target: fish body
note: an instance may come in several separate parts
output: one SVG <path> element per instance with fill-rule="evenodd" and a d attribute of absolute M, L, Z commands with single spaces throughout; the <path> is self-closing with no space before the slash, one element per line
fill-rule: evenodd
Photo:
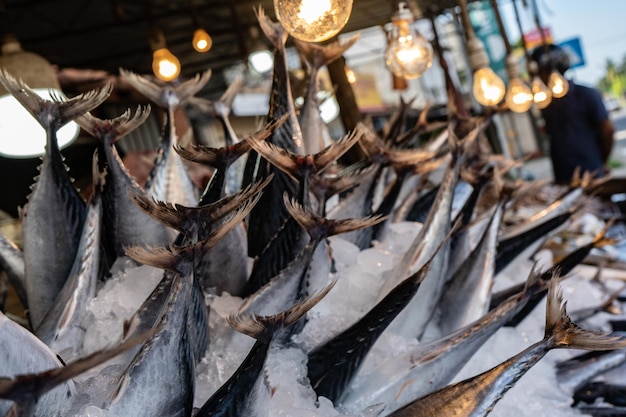
<path fill-rule="evenodd" d="M 417 345 L 398 356 L 391 357 L 374 367 L 366 360 L 361 371 L 356 376 L 354 381 L 347 389 L 341 400 L 342 405 L 352 410 L 360 409 L 366 404 L 385 403 L 387 412 L 391 412 L 407 404 L 448 384 L 482 345 L 515 314 L 525 305 L 536 289 L 536 275 L 531 274 L 527 281 L 527 289 L 512 296 L 499 306 L 497 311 L 493 310 L 476 321 L 440 338 Z"/>
<path fill-rule="evenodd" d="M 124 165 L 114 145 L 117 141 L 143 123 L 149 115 L 149 108 L 139 108 L 132 117 L 130 111 L 112 120 L 102 120 L 90 115 L 85 115 L 77 119 L 77 123 L 83 128 L 101 141 L 107 172 L 103 193 L 104 240 L 108 255 L 112 260 L 125 255 L 125 247 L 133 246 L 139 244 L 146 244 L 154 246 L 163 246 L 170 243 L 171 238 L 166 227 L 148 216 L 129 198 L 129 194 L 144 194 L 143 190 L 130 174 Z"/>
<path fill-rule="evenodd" d="M 178 275 L 174 280 L 168 301 L 158 321 L 162 328 L 144 344 L 124 373 L 106 407 L 108 411 L 117 415 L 143 416 L 168 415 L 186 417 L 191 416 L 195 378 L 194 361 L 187 324 L 188 306 L 190 302 L 192 281 L 188 278 Z"/>
<path fill-rule="evenodd" d="M 334 42 L 328 45 L 319 45 L 312 43 L 295 40 L 296 45 L 303 54 L 310 68 L 310 75 L 304 104 L 301 110 L 299 119 L 302 130 L 302 134 L 305 154 L 315 154 L 319 152 L 331 143 L 330 134 L 326 125 L 321 118 L 319 107 L 318 94 L 319 90 L 318 85 L 319 81 L 318 76 L 321 68 L 337 59 L 358 40 L 358 34 L 345 41 L 340 41 Z"/>
<path fill-rule="evenodd" d="M 434 392 L 413 402 L 389 415 L 393 417 L 436 416 L 447 415 L 480 417 L 489 414 L 495 405 L 519 379 L 552 349 L 563 348 L 594 350 L 613 350 L 626 346 L 626 338 L 582 329 L 570 321 L 565 310 L 558 280 L 554 279 L 550 283 L 550 288 L 546 310 L 546 327 L 544 339 L 530 346 L 523 351 L 491 369 L 471 378 L 467 379 Z"/>
<path fill-rule="evenodd" d="M 0 350 L 2 358 L 0 362 L 0 376 L 10 378 L 17 375 L 34 373 L 62 367 L 63 365 L 52 350 L 26 329 L 9 319 L 4 314 L 0 313 Z M 66 415 L 70 403 L 68 399 L 77 394 L 73 381 L 67 381 L 46 393 L 40 398 L 36 406 L 36 415 Z M 6 415 L 11 405 L 10 401 L 0 400 L 0 415 Z"/>
<path fill-rule="evenodd" d="M 97 159 L 94 159 L 94 167 L 95 189 L 94 194 L 89 202 L 85 221 L 76 257 L 71 271 L 55 303 L 36 330 L 36 335 L 54 351 L 59 353 L 67 363 L 74 358 L 81 350 L 86 330 L 82 325 L 83 315 L 90 300 L 95 297 L 100 263 L 102 210 L 101 193 L 100 189 L 104 179 L 104 174 L 99 174 L 97 167 Z"/>
<path fill-rule="evenodd" d="M 175 125 L 175 111 L 186 103 L 191 97 L 202 89 L 210 79 L 211 71 L 209 70 L 190 79 L 177 86 L 160 86 L 145 78 L 126 70 L 121 70 L 120 74 L 139 92 L 158 105 L 166 110 L 166 116 L 162 139 L 160 152 L 146 184 L 146 191 L 157 200 L 175 203 L 190 207 L 198 204 L 199 193 L 186 171 L 186 167 L 178 154 L 174 151 L 173 147 L 179 145 Z"/>
<path fill-rule="evenodd" d="M 52 306 L 70 271 L 77 250 L 86 209 L 84 201 L 72 184 L 57 143 L 56 131 L 66 123 L 75 118 L 96 107 L 107 98 L 111 90 L 110 84 L 101 90 L 97 90 L 63 101 L 50 101 L 42 99 L 26 85 L 2 71 L 0 75 L 0 83 L 30 112 L 46 131 L 46 144 L 45 153 L 39 169 L 39 175 L 34 185 L 23 213 L 22 228 L 25 265 L 25 277 L 30 319 L 33 326 L 38 326 Z"/>

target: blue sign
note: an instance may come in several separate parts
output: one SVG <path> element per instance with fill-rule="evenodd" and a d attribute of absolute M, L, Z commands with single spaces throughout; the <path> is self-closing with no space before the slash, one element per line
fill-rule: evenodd
<path fill-rule="evenodd" d="M 570 63 L 570 68 L 575 68 L 585 66 L 586 63 L 581 44 L 579 36 L 556 44 L 561 47 L 565 51 L 569 57 Z"/>

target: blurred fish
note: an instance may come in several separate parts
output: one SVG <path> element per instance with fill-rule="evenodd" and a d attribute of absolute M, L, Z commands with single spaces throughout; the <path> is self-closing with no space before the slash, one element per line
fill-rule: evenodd
<path fill-rule="evenodd" d="M 546 326 L 544 339 L 532 345 L 520 353 L 486 372 L 434 392 L 413 402 L 389 415 L 391 417 L 436 416 L 446 415 L 467 416 L 484 416 L 490 413 L 494 406 L 517 381 L 550 350 L 560 348 L 595 350 L 611 350 L 626 347 L 626 338 L 609 334 L 583 329 L 572 323 L 566 313 L 559 281 L 551 279 L 546 310 Z"/>
<path fill-rule="evenodd" d="M 176 86 L 167 85 L 163 86 L 157 84 L 146 78 L 120 68 L 120 75 L 138 91 L 150 100 L 166 110 L 165 124 L 162 136 L 162 144 L 157 159 L 146 184 L 146 191 L 157 200 L 170 202 L 188 206 L 196 206 L 198 202 L 198 196 L 199 192 L 187 173 L 185 165 L 178 154 L 174 152 L 173 147 L 180 144 L 176 132 L 174 113 L 177 109 L 182 107 L 190 98 L 201 90 L 210 79 L 212 71 L 208 70 Z"/>
<path fill-rule="evenodd" d="M 356 34 L 348 39 L 334 42 L 327 45 L 320 45 L 313 43 L 306 42 L 295 39 L 294 42 L 303 55 L 309 66 L 310 72 L 306 95 L 302 109 L 300 111 L 299 120 L 302 130 L 302 134 L 304 146 L 304 153 L 309 154 L 316 154 L 326 147 L 331 144 L 331 137 L 327 127 L 320 115 L 318 94 L 319 90 L 319 70 L 342 56 L 358 39 L 360 35 Z"/>
<path fill-rule="evenodd" d="M 25 107 L 44 129 L 47 135 L 45 153 L 39 169 L 39 175 L 28 198 L 28 202 L 23 212 L 22 225 L 26 284 L 30 321 L 34 327 L 39 326 L 45 315 L 52 306 L 70 272 L 77 249 L 85 216 L 85 203 L 72 184 L 57 143 L 56 131 L 68 122 L 96 107 L 108 97 L 112 88 L 110 83 L 100 90 L 96 90 L 65 100 L 49 101 L 41 98 L 21 81 L 17 81 L 5 71 L 0 70 L 0 83 Z"/>

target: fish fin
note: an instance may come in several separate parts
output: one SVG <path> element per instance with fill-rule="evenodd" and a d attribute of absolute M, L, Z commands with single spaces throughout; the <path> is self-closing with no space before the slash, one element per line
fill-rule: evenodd
<path fill-rule="evenodd" d="M 592 350 L 612 350 L 626 347 L 626 337 L 621 337 L 608 333 L 583 329 L 571 321 L 566 311 L 566 303 L 563 298 L 562 290 L 559 279 L 554 279 L 550 281 L 546 309 L 546 324 L 545 337 L 551 341 L 551 347 Z"/>
<path fill-rule="evenodd" d="M 336 41 L 326 45 L 320 45 L 316 43 L 307 42 L 294 39 L 297 48 L 301 51 L 309 65 L 317 69 L 329 64 L 337 59 L 344 54 L 346 50 L 353 46 L 359 38 L 360 35 L 357 33 L 348 39 Z"/>
<path fill-rule="evenodd" d="M 142 191 L 129 191 L 129 198 L 140 208 L 150 216 L 156 220 L 182 233 L 191 239 L 197 229 L 212 224 L 261 192 L 270 182 L 274 175 L 271 175 L 249 186 L 235 194 L 227 196 L 214 203 L 198 207 L 187 207 L 175 204 L 155 200 Z"/>
<path fill-rule="evenodd" d="M 291 215 L 310 235 L 312 239 L 323 238 L 337 234 L 345 233 L 364 228 L 373 226 L 387 219 L 387 217 L 378 215 L 355 219 L 342 219 L 340 220 L 323 218 L 310 211 L 306 210 L 294 199 L 289 198 L 288 193 L 283 194 L 284 204 Z"/>
<path fill-rule="evenodd" d="M 183 275 L 190 273 L 193 266 L 191 264 L 193 260 L 202 255 L 212 248 L 228 233 L 247 216 L 252 209 L 259 201 L 261 193 L 258 193 L 240 205 L 234 214 L 209 233 L 204 239 L 196 243 L 184 246 L 160 247 L 157 248 L 149 246 L 145 247 L 139 246 L 133 246 L 125 248 L 125 252 L 128 256 L 141 263 L 179 273 Z"/>
<path fill-rule="evenodd" d="M 264 9 L 260 6 L 258 8 L 254 9 L 257 19 L 262 30 L 266 36 L 277 50 L 284 50 L 288 34 L 279 22 L 273 22 L 265 13 Z"/>
<path fill-rule="evenodd" d="M 167 85 L 160 85 L 144 77 L 127 70 L 120 68 L 120 75 L 135 89 L 147 98 L 162 107 L 167 108 L 171 106 L 179 107 L 185 103 L 202 89 L 210 79 L 211 73 L 210 69 L 201 73 L 197 74 L 192 78 L 184 82 L 177 86 Z"/>
<path fill-rule="evenodd" d="M 336 277 L 331 283 L 318 292 L 302 300 L 283 312 L 270 316 L 251 315 L 244 312 L 248 303 L 243 303 L 238 313 L 229 315 L 228 323 L 237 331 L 261 341 L 269 342 L 277 330 L 291 326 L 297 322 L 301 317 L 318 303 L 334 286 L 336 282 Z"/>
<path fill-rule="evenodd" d="M 131 109 L 127 110 L 121 115 L 113 119 L 107 120 L 100 119 L 87 112 L 75 119 L 77 124 L 93 136 L 99 139 L 103 139 L 104 137 L 111 138 L 112 143 L 114 143 L 137 128 L 146 121 L 150 114 L 151 110 L 150 105 L 146 106 L 138 106 L 135 114 L 131 116 Z"/>
<path fill-rule="evenodd" d="M 190 147 L 183 147 L 175 146 L 174 149 L 182 157 L 191 161 L 200 163 L 218 168 L 235 160 L 251 149 L 251 141 L 263 141 L 270 137 L 271 134 L 287 120 L 289 114 L 285 114 L 284 116 L 267 124 L 259 130 L 248 136 L 242 141 L 228 147 L 216 148 L 212 148 L 200 145 L 194 145 Z"/>
<path fill-rule="evenodd" d="M 12 76 L 5 70 L 0 70 L 0 82 L 40 124 L 45 129 L 49 127 L 59 128 L 71 120 L 95 108 L 107 99 L 111 93 L 113 87 L 111 82 L 107 83 L 102 89 L 95 89 L 68 99 L 52 95 L 53 100 L 47 100 L 40 97 L 28 86 L 21 80 L 17 79 Z"/>
<path fill-rule="evenodd" d="M 0 398 L 11 400 L 19 404 L 30 401 L 35 401 L 47 392 L 64 382 L 90 369 L 103 363 L 138 344 L 145 343 L 161 326 L 156 326 L 152 330 L 129 339 L 112 348 L 99 351 L 80 359 L 73 361 L 65 366 L 38 373 L 18 375 L 12 378 L 0 378 Z"/>
<path fill-rule="evenodd" d="M 344 136 L 319 152 L 313 156 L 317 171 L 320 171 L 324 169 L 332 163 L 335 162 L 359 141 L 359 139 L 363 136 L 364 132 L 362 125 L 357 125 L 353 131 L 349 134 Z"/>

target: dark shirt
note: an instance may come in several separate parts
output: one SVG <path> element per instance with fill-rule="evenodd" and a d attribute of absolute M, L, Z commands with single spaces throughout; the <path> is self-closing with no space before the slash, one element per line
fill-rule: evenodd
<path fill-rule="evenodd" d="M 555 182 L 569 182 L 576 167 L 580 166 L 582 172 L 588 171 L 600 176 L 604 174 L 604 167 L 601 148 L 600 124 L 609 117 L 601 96 L 597 90 L 569 81 L 569 93 L 559 99 L 554 99 L 550 105 L 541 112 L 545 121 L 546 131 L 550 139 L 550 150 Z"/>

